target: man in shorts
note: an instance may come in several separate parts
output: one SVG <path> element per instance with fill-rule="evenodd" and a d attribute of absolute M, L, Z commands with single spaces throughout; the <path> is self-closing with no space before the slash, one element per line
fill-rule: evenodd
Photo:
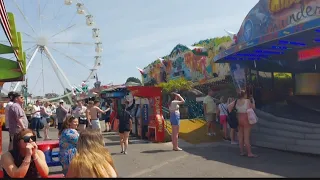
<path fill-rule="evenodd" d="M 217 109 L 216 104 L 212 96 L 213 96 L 213 92 L 214 93 L 212 89 L 209 89 L 208 91 L 208 95 L 205 97 L 203 102 L 204 112 L 205 119 L 207 122 L 207 135 L 212 136 L 212 135 L 216 135 L 215 132 L 215 125 L 216 111 Z"/>

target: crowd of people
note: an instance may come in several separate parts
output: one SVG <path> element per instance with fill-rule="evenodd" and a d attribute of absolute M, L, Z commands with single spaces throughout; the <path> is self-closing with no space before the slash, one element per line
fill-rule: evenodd
<path fill-rule="evenodd" d="M 255 109 L 255 100 L 251 95 L 248 99 L 247 94 L 244 90 L 239 91 L 237 99 L 230 97 L 228 99 L 223 96 L 218 99 L 214 99 L 214 92 L 212 89 L 208 89 L 208 94 L 203 101 L 204 115 L 207 125 L 207 136 L 215 136 L 217 128 L 216 127 L 216 122 L 220 123 L 223 134 L 223 139 L 226 141 L 230 141 L 234 145 L 239 144 L 240 154 L 242 156 L 246 156 L 252 158 L 259 157 L 252 153 L 250 141 L 251 128 L 257 121 L 256 117 L 253 110 L 251 109 Z M 172 140 L 173 150 L 178 151 L 182 150 L 178 145 L 179 128 L 180 122 L 180 118 L 179 105 L 183 104 L 185 101 L 180 94 L 172 93 L 169 103 L 170 120 L 172 127 Z M 234 116 L 231 115 L 234 113 Z"/>
<path fill-rule="evenodd" d="M 1 163 L 4 170 L 5 177 L 21 178 L 44 177 L 48 176 L 49 170 L 44 153 L 37 148 L 36 140 L 42 138 L 40 134 L 41 124 L 43 124 L 44 140 L 50 140 L 49 135 L 50 119 L 55 114 L 54 126 L 58 128 L 59 146 L 59 157 L 65 177 L 79 178 L 84 177 L 118 177 L 111 155 L 105 146 L 101 131 L 110 131 L 110 119 L 119 119 L 118 129 L 120 140 L 121 153 L 127 154 L 129 134 L 132 129 L 132 116 L 127 110 L 127 104 L 122 104 L 120 110 L 116 113 L 112 113 L 112 106 L 108 104 L 103 105 L 101 110 L 99 100 L 89 101 L 86 105 L 82 101 L 78 101 L 76 106 L 69 109 L 65 107 L 63 99 L 56 107 L 48 102 L 43 103 L 38 99 L 32 107 L 30 126 L 23 108 L 24 102 L 23 96 L 16 92 L 10 92 L 8 96 L 10 100 L 5 109 L 6 121 L 9 131 L 9 143 L 8 152 L 3 154 L 1 158 Z M 254 157 L 258 157 L 251 152 L 250 138 L 251 127 L 255 124 L 250 121 L 250 114 L 248 114 L 248 109 L 255 109 L 255 103 L 253 97 L 247 98 L 246 91 L 240 91 L 237 99 L 221 97 L 219 100 L 213 99 L 214 91 L 209 89 L 208 94 L 203 100 L 204 115 L 208 129 L 207 135 L 212 136 L 216 135 L 216 121 L 220 122 L 223 133 L 223 139 L 231 141 L 231 144 L 239 144 L 241 156 Z M 178 144 L 180 118 L 179 105 L 184 104 L 185 100 L 180 94 L 172 93 L 169 103 L 170 119 L 172 130 L 171 138 L 174 151 L 182 151 Z M 102 130 L 100 124 L 100 118 L 105 118 L 106 129 Z M 231 124 L 232 117 L 235 119 L 236 123 Z M 234 111 L 236 116 L 231 116 Z"/>
<path fill-rule="evenodd" d="M 23 108 L 24 104 L 24 99 L 22 95 L 16 92 L 10 92 L 8 95 L 10 102 L 8 102 L 5 111 L 10 140 L 9 144 L 8 151 L 1 156 L 1 163 L 5 178 L 29 178 L 48 177 L 49 169 L 43 152 L 38 149 L 37 140 L 42 138 L 40 134 L 41 124 L 43 124 L 44 140 L 49 140 L 50 117 L 54 114 L 55 119 L 54 126 L 58 127 L 59 147 L 59 159 L 62 165 L 63 173 L 67 178 L 95 178 L 118 177 L 111 155 L 105 147 L 99 120 L 100 114 L 105 114 L 110 111 L 110 107 L 102 111 L 99 107 L 99 101 L 89 101 L 85 107 L 82 101 L 78 101 L 76 107 L 69 109 L 64 106 L 64 102 L 61 100 L 56 108 L 48 102 L 42 103 L 39 99 L 32 105 L 31 118 L 31 122 L 29 123 Z M 126 154 L 128 143 L 125 139 L 125 134 L 128 135 L 131 128 L 130 123 L 131 119 L 130 115 L 123 118 L 125 110 L 118 115 L 122 152 Z"/>

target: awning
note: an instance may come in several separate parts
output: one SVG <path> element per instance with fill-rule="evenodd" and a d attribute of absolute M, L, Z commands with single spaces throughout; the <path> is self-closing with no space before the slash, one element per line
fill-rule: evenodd
<path fill-rule="evenodd" d="M 17 61 L 13 61 L 8 59 L 2 58 L 0 58 L 0 81 L 5 82 L 19 81 L 23 80 L 24 76 L 26 72 L 26 67 L 25 54 L 22 50 L 21 39 L 21 34 L 16 32 L 14 21 L 14 15 L 11 13 L 7 14 L 5 6 L 3 0 L 0 0 L 0 19 L 1 25 L 7 38 L 9 43 L 10 43 L 10 46 L 0 44 L 0 54 L 3 54 L 14 53 L 15 57 L 16 57 Z M 10 33 L 14 31 L 14 34 Z M 9 22 L 9 18 L 10 16 L 10 20 Z M 10 25 L 11 22 L 11 27 Z"/>
<path fill-rule="evenodd" d="M 284 69 L 287 65 L 294 64 L 301 67 L 290 66 L 294 68 L 303 69 L 302 66 L 307 66 L 315 70 L 314 65 L 315 61 L 311 60 L 303 63 L 305 65 L 297 64 L 298 55 L 298 51 L 312 47 L 320 46 L 320 19 L 319 17 L 320 13 L 319 9 L 320 5 L 320 1 L 316 0 L 309 0 L 293 1 L 289 3 L 281 4 L 281 1 L 269 0 L 260 0 L 248 14 L 243 22 L 237 35 L 237 41 L 235 45 L 215 56 L 213 60 L 218 63 L 223 63 L 227 62 L 231 63 L 236 61 L 238 63 L 241 61 L 255 67 L 263 61 L 266 60 L 272 60 L 275 68 L 278 67 L 279 70 Z"/>
<path fill-rule="evenodd" d="M 23 80 L 23 78 L 19 65 L 17 61 L 13 61 L 9 59 L 1 58 L 0 56 L 0 81 L 3 82 L 7 82 Z"/>
<path fill-rule="evenodd" d="M 12 39 L 12 35 L 10 31 L 10 26 L 6 10 L 5 5 L 3 0 L 0 0 L 0 15 L 1 25 L 8 40 L 11 46 L 13 46 Z M 18 53 L 14 52 L 16 56 L 16 58 L 18 58 L 17 54 Z"/>

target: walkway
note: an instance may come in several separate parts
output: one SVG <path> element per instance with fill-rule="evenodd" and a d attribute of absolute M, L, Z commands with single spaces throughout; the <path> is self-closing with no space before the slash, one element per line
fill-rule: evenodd
<path fill-rule="evenodd" d="M 224 142 L 193 145 L 185 142 L 181 142 L 181 147 L 186 151 L 178 152 L 171 151 L 172 148 L 170 143 L 158 144 L 148 143 L 142 140 L 132 138 L 127 155 L 120 154 L 120 148 L 118 144 L 118 136 L 114 133 L 110 133 L 105 135 L 106 146 L 112 154 L 118 171 L 121 177 L 320 177 L 320 172 L 318 168 L 320 165 L 320 157 L 316 156 L 304 155 L 278 151 L 261 148 L 254 148 L 254 152 L 260 155 L 260 158 L 252 159 L 239 156 L 238 147 Z M 50 173 L 61 173 L 61 167 L 50 168 Z M 7 132 L 3 132 L 4 146 L 5 150 L 7 147 L 7 140 L 8 136 Z M 57 137 L 57 130 L 50 129 L 51 138 Z"/>

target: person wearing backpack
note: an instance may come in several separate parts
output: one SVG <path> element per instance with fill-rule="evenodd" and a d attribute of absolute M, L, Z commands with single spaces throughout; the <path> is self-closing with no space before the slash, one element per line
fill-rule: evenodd
<path fill-rule="evenodd" d="M 228 118 L 229 124 L 231 128 L 238 128 L 238 136 L 240 151 L 240 155 L 243 156 L 247 155 L 247 157 L 253 158 L 258 157 L 258 156 L 252 153 L 250 142 L 250 136 L 252 125 L 250 124 L 249 123 L 247 111 L 249 108 L 255 109 L 255 104 L 253 99 L 251 100 L 247 99 L 247 95 L 245 91 L 241 90 L 238 95 L 238 99 L 235 100 L 235 101 L 228 105 Z M 245 154 L 244 147 L 245 146 L 247 153 L 248 154 Z"/>

